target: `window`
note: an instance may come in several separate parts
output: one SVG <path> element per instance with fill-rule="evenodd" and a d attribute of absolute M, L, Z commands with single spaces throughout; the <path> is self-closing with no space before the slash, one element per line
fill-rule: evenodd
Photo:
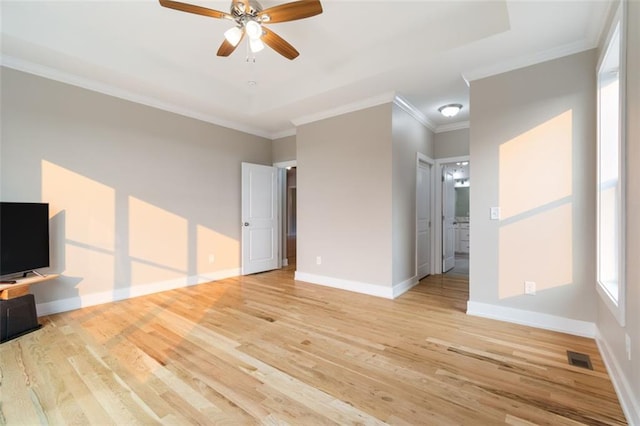
<path fill-rule="evenodd" d="M 622 62 L 624 55 L 622 9 L 613 21 L 612 26 L 598 69 L 598 139 L 597 220 L 597 268 L 598 292 L 620 324 L 624 325 L 625 314 L 624 309 L 624 174 L 623 166 L 624 136 L 624 67 Z"/>

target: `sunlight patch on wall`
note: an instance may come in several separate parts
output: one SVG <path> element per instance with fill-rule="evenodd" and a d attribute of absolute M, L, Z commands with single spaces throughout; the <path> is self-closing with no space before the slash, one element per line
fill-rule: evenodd
<path fill-rule="evenodd" d="M 572 213 L 572 207 L 569 203 L 500 228 L 500 252 L 498 262 L 500 287 L 499 287 L 500 299 L 522 295 L 524 291 L 524 281 L 535 281 L 538 292 L 548 289 L 573 283 L 573 234 L 571 217 Z"/>
<path fill-rule="evenodd" d="M 113 251 L 115 244 L 115 190 L 112 188 L 43 159 L 42 164 L 42 200 L 50 204 L 50 218 L 64 210 L 66 216 L 65 227 L 65 239 L 105 250 Z"/>
<path fill-rule="evenodd" d="M 188 268 L 188 223 L 186 219 L 175 214 L 130 196 L 128 200 L 129 212 L 129 254 L 132 259 L 132 284 L 144 283 L 174 279 L 178 276 L 186 276 Z"/>
<path fill-rule="evenodd" d="M 197 225 L 197 274 L 203 274 L 220 270 L 236 268 L 240 262 L 240 242 L 201 225 Z"/>
<path fill-rule="evenodd" d="M 499 228 L 499 299 L 523 295 L 524 281 L 536 281 L 537 292 L 552 288 L 573 283 L 573 261 L 572 204 L 568 203 Z"/>
<path fill-rule="evenodd" d="M 140 284 L 159 283 L 174 280 L 186 280 L 188 275 L 186 271 L 180 271 L 148 263 L 143 261 L 131 260 L 131 284 L 134 285 Z"/>
<path fill-rule="evenodd" d="M 48 161 L 41 160 L 42 178 L 41 186 L 43 202 L 49 203 L 50 218 L 56 218 L 50 221 L 51 249 L 52 270 L 67 277 L 79 279 L 80 283 L 91 283 L 86 285 L 75 285 L 79 296 L 98 291 L 107 291 L 113 289 L 115 261 L 114 253 L 115 247 L 115 193 L 114 189 Z"/>
<path fill-rule="evenodd" d="M 502 219 L 507 219 L 572 195 L 572 111 L 569 110 L 501 145 L 499 149 L 499 198 Z"/>
<path fill-rule="evenodd" d="M 66 263 L 64 273 L 65 276 L 75 276 L 80 277 L 87 285 L 81 285 L 77 286 L 77 295 L 81 296 L 94 293 L 99 289 L 106 291 L 113 289 L 113 284 L 115 280 L 115 262 L 114 255 L 104 252 L 67 243 L 65 248 L 66 254 L 65 253 Z"/>

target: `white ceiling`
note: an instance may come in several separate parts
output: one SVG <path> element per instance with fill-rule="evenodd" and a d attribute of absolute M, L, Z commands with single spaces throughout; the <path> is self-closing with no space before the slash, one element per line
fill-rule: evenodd
<path fill-rule="evenodd" d="M 316 17 L 268 26 L 298 49 L 301 55 L 291 62 L 268 48 L 255 55 L 255 62 L 246 62 L 247 49 L 242 44 L 228 59 L 215 56 L 225 32 L 233 23 L 161 7 L 157 1 L 1 1 L 3 65 L 270 138 L 295 133 L 295 125 L 335 113 L 389 101 L 397 94 L 417 110 L 432 129 L 440 131 L 464 125 L 469 116 L 469 90 L 464 78 L 471 80 L 595 47 L 610 9 L 610 1 L 521 1 L 517 0 L 473 1 L 406 1 L 322 0 L 324 12 Z M 446 119 L 437 113 L 438 106 L 455 101 L 465 106 L 456 119 Z M 227 12 L 231 1 L 183 1 Z M 287 1 L 262 1 L 264 8 Z"/>

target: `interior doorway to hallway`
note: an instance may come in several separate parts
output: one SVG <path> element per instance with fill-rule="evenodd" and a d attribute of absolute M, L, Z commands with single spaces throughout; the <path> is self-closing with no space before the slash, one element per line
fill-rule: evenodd
<path fill-rule="evenodd" d="M 297 160 L 291 160 L 282 162 L 274 163 L 273 166 L 278 168 L 279 172 L 279 185 L 280 189 L 279 202 L 279 214 L 281 226 L 279 251 L 281 255 L 280 267 L 286 267 L 292 265 L 295 269 L 297 248 Z"/>
<path fill-rule="evenodd" d="M 295 265 L 296 261 L 297 224 L 297 184 L 296 180 L 297 176 L 297 171 L 296 167 L 288 167 L 286 174 L 286 253 L 287 265 Z"/>
<path fill-rule="evenodd" d="M 439 193 L 437 197 L 438 209 L 441 213 L 441 220 L 438 227 L 439 250 L 442 262 L 440 269 L 443 274 L 456 275 L 469 277 L 469 264 L 471 225 L 470 220 L 470 162 L 468 156 L 437 160 L 442 183 L 437 189 Z"/>

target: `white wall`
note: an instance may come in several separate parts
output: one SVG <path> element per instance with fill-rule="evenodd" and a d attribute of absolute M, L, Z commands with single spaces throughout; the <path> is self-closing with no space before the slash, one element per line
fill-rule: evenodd
<path fill-rule="evenodd" d="M 50 203 L 51 221 L 52 271 L 63 274 L 61 278 L 33 288 L 40 314 L 121 298 L 238 273 L 240 264 L 240 165 L 242 161 L 271 164 L 271 144 L 269 140 L 12 70 L 2 68 L 1 199 L 8 201 L 41 201 Z"/>
<path fill-rule="evenodd" d="M 393 154 L 393 166 L 392 170 L 393 190 L 392 198 L 393 206 L 392 216 L 393 220 L 393 257 L 392 278 L 394 286 L 416 278 L 416 196 L 417 152 L 433 158 L 433 133 L 413 117 L 401 108 L 394 104 L 392 112 Z"/>
<path fill-rule="evenodd" d="M 602 301 L 598 299 L 597 319 L 600 341 L 611 374 L 618 383 L 618 390 L 630 424 L 640 425 L 640 250 L 640 119 L 640 45 L 640 2 L 630 0 L 627 4 L 628 9 L 626 102 L 627 102 L 626 141 L 626 234 L 626 326 L 622 328 Z M 631 361 L 626 357 L 625 334 L 631 339 Z"/>
<path fill-rule="evenodd" d="M 380 287 L 391 287 L 392 184 L 391 103 L 374 107 L 302 125 L 297 128 L 297 193 L 298 201 L 297 269 L 296 278 L 328 285 L 343 283 L 343 287 L 354 286 L 357 291 L 385 292 Z M 316 264 L 316 256 L 321 256 L 322 264 Z"/>
<path fill-rule="evenodd" d="M 434 135 L 434 152 L 433 156 L 436 159 L 456 157 L 469 155 L 469 146 L 470 128 L 464 128 L 455 130 L 437 133 Z"/>
<path fill-rule="evenodd" d="M 592 50 L 471 82 L 471 108 L 470 147 L 472 191 L 471 198 L 470 305 L 513 309 L 570 320 L 570 326 L 584 326 L 587 335 L 596 318 L 595 267 L 595 125 L 596 119 L 595 75 L 596 51 Z M 537 282 L 537 296 L 524 295 L 524 280 Z M 501 206 L 501 219 L 493 221 L 488 218 L 491 206 Z"/>

